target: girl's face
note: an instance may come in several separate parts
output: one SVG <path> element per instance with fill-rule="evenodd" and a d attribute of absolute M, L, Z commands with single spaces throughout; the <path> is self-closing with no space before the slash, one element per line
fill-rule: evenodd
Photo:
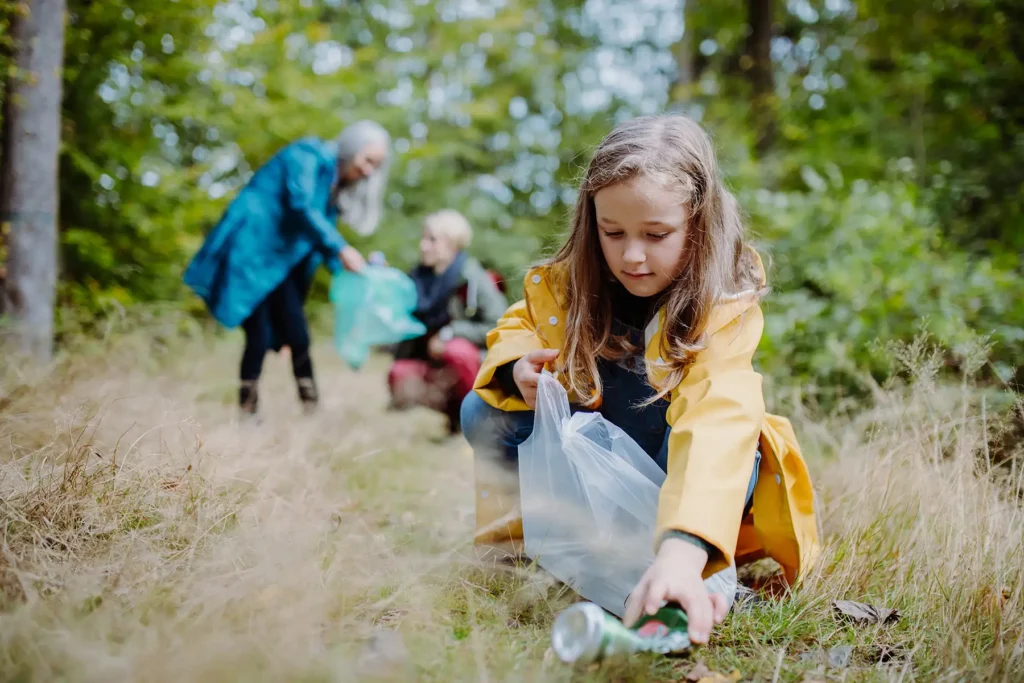
<path fill-rule="evenodd" d="M 451 241 L 438 234 L 437 231 L 427 225 L 424 226 L 420 243 L 421 263 L 429 268 L 433 268 L 451 263 L 457 253 Z"/>
<path fill-rule="evenodd" d="M 384 144 L 379 142 L 365 145 L 354 157 L 346 169 L 342 169 L 342 177 L 349 182 L 354 182 L 372 175 L 385 162 L 387 155 L 387 149 Z"/>
<path fill-rule="evenodd" d="M 642 177 L 638 177 L 602 188 L 594 196 L 600 246 L 609 269 L 631 294 L 642 297 L 654 296 L 665 290 L 679 274 L 683 251 L 688 214 L 678 194 Z"/>

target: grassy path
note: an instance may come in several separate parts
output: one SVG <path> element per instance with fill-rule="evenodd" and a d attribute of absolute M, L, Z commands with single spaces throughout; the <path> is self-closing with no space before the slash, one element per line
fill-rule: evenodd
<path fill-rule="evenodd" d="M 537 572 L 481 566 L 469 545 L 473 519 L 472 460 L 464 440 L 445 438 L 442 418 L 426 412 L 387 413 L 383 358 L 359 373 L 348 372 L 324 346 L 315 356 L 324 400 L 317 416 L 301 417 L 284 359 L 269 357 L 261 399 L 264 422 L 255 428 L 234 424 L 236 347 L 194 343 L 169 356 L 138 340 L 84 356 L 54 376 L 17 390 L 13 367 L 0 380 L 0 472 L 0 681 L 319 681 L 394 680 L 457 681 L 680 680 L 695 664 L 687 660 L 637 660 L 618 667 L 573 673 L 547 654 L 547 633 L 553 614 L 573 600 Z M 881 395 L 876 409 L 835 423 L 797 421 L 822 497 L 822 520 L 830 543 L 822 571 L 792 598 L 735 614 L 699 658 L 715 671 L 738 671 L 747 680 L 1020 680 L 1024 666 L 1021 514 L 994 481 L 973 474 L 980 427 L 957 393 L 935 391 L 909 399 Z M 889 627 L 851 627 L 835 620 L 832 599 L 861 599 L 902 609 L 901 622 Z"/>

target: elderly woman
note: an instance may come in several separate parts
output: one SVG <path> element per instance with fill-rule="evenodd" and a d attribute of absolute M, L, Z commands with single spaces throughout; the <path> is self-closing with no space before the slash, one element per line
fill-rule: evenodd
<path fill-rule="evenodd" d="M 309 351 L 310 339 L 303 307 L 314 272 L 322 263 L 333 273 L 343 267 L 358 273 L 366 264 L 360 252 L 347 244 L 335 226 L 339 218 L 359 234 L 371 234 L 378 222 L 386 182 L 390 140 L 388 133 L 374 121 L 361 121 L 346 127 L 334 142 L 305 137 L 283 148 L 255 173 L 207 237 L 185 273 L 185 282 L 204 300 L 213 316 L 227 328 L 244 327 L 246 343 L 242 357 L 239 401 L 243 414 L 255 415 L 258 401 L 258 383 L 266 351 L 289 347 L 300 400 L 306 413 L 314 410 L 319 400 Z"/>

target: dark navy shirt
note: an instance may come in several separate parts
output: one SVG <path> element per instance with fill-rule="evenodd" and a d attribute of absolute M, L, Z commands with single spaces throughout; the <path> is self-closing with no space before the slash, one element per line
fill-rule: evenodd
<path fill-rule="evenodd" d="M 654 299 L 637 297 L 629 293 L 618 282 L 612 288 L 613 333 L 619 336 L 626 336 L 637 350 L 637 354 L 617 361 L 598 360 L 598 369 L 603 387 L 600 412 L 607 420 L 626 431 L 651 457 L 657 459 L 665 438 L 667 426 L 666 418 L 669 402 L 663 398 L 648 406 L 641 405 L 658 393 L 648 382 L 644 355 L 646 326 L 655 313 Z"/>
<path fill-rule="evenodd" d="M 620 283 L 613 283 L 611 292 L 614 334 L 628 336 L 637 350 L 637 355 L 615 361 L 598 359 L 598 371 L 603 387 L 600 414 L 628 434 L 665 470 L 666 464 L 660 453 L 666 434 L 666 415 L 669 403 L 664 398 L 648 406 L 641 405 L 658 392 L 648 384 L 644 356 L 646 327 L 656 311 L 656 299 L 632 296 Z M 522 397 L 513 379 L 513 362 L 496 369 L 495 377 L 506 393 Z"/>

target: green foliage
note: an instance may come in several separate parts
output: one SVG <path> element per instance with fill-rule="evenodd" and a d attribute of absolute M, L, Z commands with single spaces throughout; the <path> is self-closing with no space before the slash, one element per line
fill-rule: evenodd
<path fill-rule="evenodd" d="M 185 254 L 185 236 L 201 227 L 203 219 L 209 220 L 209 198 L 195 184 L 192 158 L 195 148 L 206 138 L 206 127 L 187 114 L 187 103 L 194 99 L 190 84 L 207 43 L 203 32 L 215 2 L 207 0 L 149 3 L 106 2 L 98 3 L 71 0 L 66 48 L 63 147 L 61 163 L 61 211 L 63 279 L 60 295 L 63 304 L 80 313 L 141 301 L 177 299 L 185 295 L 180 280 Z"/>
<path fill-rule="evenodd" d="M 23 6 L 16 0 L 0 0 L 0 101 L 2 101 L 6 80 L 10 76 L 11 62 L 11 51 L 14 47 L 11 35 L 11 25 L 16 16 L 24 11 Z"/>
<path fill-rule="evenodd" d="M 848 188 L 834 165 L 823 175 L 808 167 L 803 168 L 809 192 L 750 192 L 745 199 L 760 240 L 769 257 L 770 284 L 775 292 L 766 301 L 766 332 L 761 348 L 761 360 L 773 376 L 819 385 L 827 396 L 861 384 L 862 372 L 884 377 L 891 361 L 881 341 L 913 338 L 923 327 L 954 349 L 968 347 L 984 332 L 995 345 L 995 357 L 1005 378 L 1010 366 L 1024 362 L 1019 354 L 1024 337 L 1024 304 L 1017 295 L 1019 281 L 1010 273 L 996 268 L 990 259 L 973 259 L 949 246 L 931 212 L 921 204 L 915 185 L 897 180 L 875 184 L 855 180 Z"/>
<path fill-rule="evenodd" d="M 587 42 L 567 25 L 565 15 L 553 2 L 509 2 L 488 11 L 436 7 L 428 3 L 391 3 L 388 10 L 345 5 L 310 6 L 293 0 L 254 12 L 259 23 L 273 28 L 229 52 L 230 68 L 210 77 L 203 120 L 213 122 L 224 138 L 236 141 L 246 162 L 238 170 L 239 180 L 281 146 L 301 135 L 335 136 L 346 123 L 372 116 L 394 133 L 398 155 L 392 170 L 388 213 L 377 235 L 365 241 L 346 235 L 362 248 L 382 248 L 393 262 L 408 267 L 418 257 L 417 238 L 421 217 L 445 205 L 461 209 L 476 227 L 475 253 L 508 274 L 522 271 L 545 248 L 550 248 L 573 187 L 575 159 L 607 129 L 603 116 L 569 115 L 566 91 L 559 85 L 574 69 Z"/>
<path fill-rule="evenodd" d="M 1019 3 L 1000 0 L 968 0 L 926 3 L 862 1 L 842 13 L 820 8 L 814 21 L 804 23 L 781 69 L 786 78 L 782 103 L 788 159 L 779 162 L 790 185 L 798 185 L 800 168 L 807 163 L 835 162 L 848 177 L 880 178 L 894 163 L 909 170 L 935 214 L 943 233 L 960 245 L 982 254 L 999 248 L 1019 254 L 1024 247 L 1024 167 L 1024 93 L 1011 84 L 1024 82 L 1024 12 Z"/>
<path fill-rule="evenodd" d="M 801 0 L 776 9 L 776 38 L 773 50 L 778 87 L 779 141 L 763 175 L 769 183 L 785 189 L 802 189 L 801 168 L 833 162 L 850 178 L 883 179 L 894 163 L 911 170 L 942 231 L 960 245 L 983 254 L 998 248 L 1019 253 L 1024 246 L 1024 167 L 1024 94 L 1012 84 L 1024 82 L 1024 8 L 1010 0 L 940 0 L 931 3 L 862 1 L 847 3 Z M 698 54 L 699 80 L 695 99 L 717 125 L 748 125 L 747 63 L 743 57 L 746 26 L 744 3 L 730 2 L 700 3 L 690 12 L 696 43 L 706 54 Z M 750 132 L 740 133 L 748 145 Z"/>
<path fill-rule="evenodd" d="M 14 67 L 11 57 L 13 42 L 10 35 L 11 23 L 15 17 L 15 13 L 21 11 L 19 4 L 13 0 L 0 0 L 0 130 L 2 130 L 3 120 L 3 105 L 8 79 L 14 75 Z M 7 226 L 0 223 L 0 286 L 2 286 L 5 271 L 6 253 L 5 243 Z M 0 159 L 3 155 L 2 142 L 0 139 Z"/>
<path fill-rule="evenodd" d="M 969 0 L 957 2 L 938 2 L 925 9 L 914 3 L 866 3 L 878 26 L 866 40 L 882 77 L 892 80 L 909 104 L 903 128 L 907 133 L 904 148 L 911 142 L 919 180 L 929 192 L 936 211 L 943 220 L 946 232 L 960 243 L 986 253 L 1002 248 L 1019 255 L 1024 247 L 1024 168 L 1024 93 L 1012 85 L 1024 82 L 1024 7 L 1012 0 Z"/>

